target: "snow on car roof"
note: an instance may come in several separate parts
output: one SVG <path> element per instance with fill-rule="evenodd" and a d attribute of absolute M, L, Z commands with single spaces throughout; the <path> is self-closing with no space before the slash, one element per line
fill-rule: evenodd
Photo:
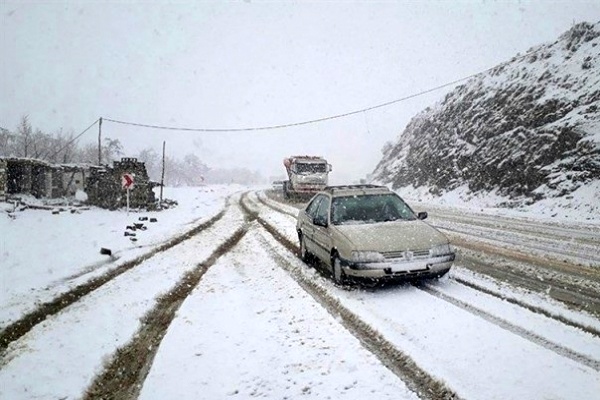
<path fill-rule="evenodd" d="M 366 184 L 360 184 L 356 185 L 348 185 L 328 186 L 323 190 L 329 193 L 336 196 L 340 196 L 360 194 L 375 194 L 390 193 L 390 191 L 387 187 L 378 185 Z"/>

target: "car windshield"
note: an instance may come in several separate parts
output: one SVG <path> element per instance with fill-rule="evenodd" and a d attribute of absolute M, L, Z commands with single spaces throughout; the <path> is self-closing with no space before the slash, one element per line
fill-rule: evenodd
<path fill-rule="evenodd" d="M 402 220 L 415 220 L 416 216 L 410 208 L 401 198 L 394 194 L 381 194 L 377 195 L 366 195 L 339 197 L 333 199 L 331 210 L 331 221 L 333 225 L 345 224 L 368 223 L 373 223 Z"/>
<path fill-rule="evenodd" d="M 300 174 L 317 173 L 326 173 L 327 171 L 327 165 L 324 163 L 299 163 L 297 164 L 296 165 L 296 172 Z"/>

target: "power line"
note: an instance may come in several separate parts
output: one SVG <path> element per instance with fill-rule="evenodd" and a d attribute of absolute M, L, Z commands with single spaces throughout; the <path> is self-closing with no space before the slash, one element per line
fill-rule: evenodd
<path fill-rule="evenodd" d="M 237 128 L 195 128 L 164 126 L 147 124 L 117 120 L 108 118 L 102 120 L 120 124 L 154 129 L 180 131 L 207 132 L 238 132 L 259 131 L 281 129 L 317 123 L 346 117 L 386 107 L 445 88 L 446 87 L 455 85 L 460 82 L 468 80 L 502 67 L 508 64 L 528 57 L 544 49 L 541 45 L 538 49 L 529 52 L 521 56 L 514 57 L 510 60 L 474 74 L 416 93 L 394 100 L 358 110 L 321 118 L 298 122 L 277 125 L 257 127 Z"/>
<path fill-rule="evenodd" d="M 498 67 L 495 67 L 488 70 L 463 78 L 423 91 L 398 99 L 391 101 L 366 108 L 341 114 L 315 119 L 299 122 L 276 125 L 259 127 L 239 128 L 187 128 L 163 126 L 138 123 L 116 120 L 108 118 L 103 118 L 104 121 L 108 121 L 121 124 L 148 128 L 166 130 L 203 132 L 236 132 L 259 131 L 281 129 L 317 123 L 346 117 L 366 112 L 385 107 L 423 95 L 432 92 L 468 79 Z"/>
<path fill-rule="evenodd" d="M 53 158 L 59 153 L 65 149 L 71 144 L 77 140 L 90 129 L 97 123 L 98 123 L 99 119 L 95 121 L 88 127 L 75 137 L 68 142 L 62 147 L 57 151 L 52 154 L 49 158 L 51 159 Z"/>

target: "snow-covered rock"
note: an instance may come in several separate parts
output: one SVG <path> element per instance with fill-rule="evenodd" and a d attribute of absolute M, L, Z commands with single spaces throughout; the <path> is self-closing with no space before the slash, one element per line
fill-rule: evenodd
<path fill-rule="evenodd" d="M 439 195 L 467 185 L 471 193 L 496 193 L 512 200 L 516 204 L 530 204 L 537 201 L 566 196 L 580 188 L 600 181 L 600 22 L 595 24 L 583 23 L 575 25 L 554 42 L 530 49 L 525 56 L 518 55 L 513 59 L 471 79 L 451 92 L 440 102 L 415 116 L 394 143 L 388 143 L 383 150 L 383 156 L 373 173 L 374 180 L 397 189 L 405 187 L 427 187 L 432 194 Z"/>

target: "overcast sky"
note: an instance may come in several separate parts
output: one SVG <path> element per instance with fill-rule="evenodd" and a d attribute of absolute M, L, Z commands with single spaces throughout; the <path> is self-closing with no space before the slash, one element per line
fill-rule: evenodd
<path fill-rule="evenodd" d="M 100 117 L 156 125 L 195 128 L 250 128 L 300 122 L 354 111 L 414 94 L 486 69 L 542 43 L 553 41 L 576 22 L 600 20 L 600 1 L 568 1 L 310 2 L 130 2 L 17 2 L 1 0 L 0 126 L 14 130 L 22 116 L 28 114 L 33 127 L 51 133 L 61 129 L 78 133 Z M 193 152 L 212 168 L 244 167 L 261 172 L 266 177 L 285 174 L 281 159 L 292 154 L 324 155 L 333 166 L 332 183 L 353 182 L 371 172 L 381 157 L 381 149 L 386 141 L 394 141 L 415 113 L 443 98 L 446 89 L 380 109 L 316 124 L 269 131 L 232 133 L 197 133 L 144 129 L 104 122 L 102 135 L 122 141 L 129 157 L 150 146 L 160 153 L 163 139 L 167 141 L 167 153 L 177 157 Z M 83 143 L 97 140 L 97 128 L 82 137 Z"/>

